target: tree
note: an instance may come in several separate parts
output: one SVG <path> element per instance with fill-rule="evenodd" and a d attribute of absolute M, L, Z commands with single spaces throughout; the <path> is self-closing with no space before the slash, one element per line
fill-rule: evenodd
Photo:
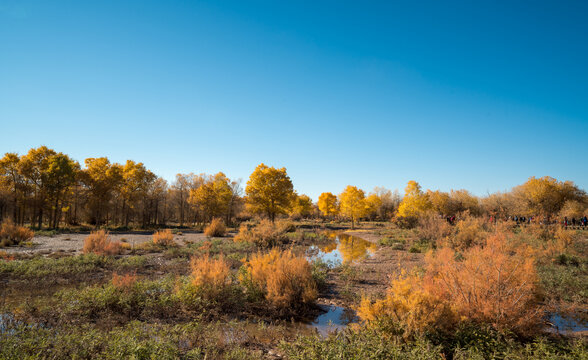
<path fill-rule="evenodd" d="M 340 203 L 340 213 L 344 216 L 350 218 L 352 223 L 352 229 L 354 229 L 355 220 L 356 222 L 360 218 L 365 215 L 366 211 L 365 195 L 364 191 L 354 186 L 348 185 L 343 192 L 339 195 Z"/>
<path fill-rule="evenodd" d="M 308 196 L 303 194 L 301 195 L 297 195 L 296 192 L 293 196 L 291 203 L 290 215 L 299 217 L 306 218 L 312 215 L 313 211 L 313 204 L 312 199 Z"/>
<path fill-rule="evenodd" d="M 408 218 L 417 218 L 432 207 L 431 203 L 428 196 L 422 191 L 420 185 L 414 180 L 409 181 L 405 190 L 405 195 L 402 201 L 399 206 L 398 211 L 398 216 Z"/>
<path fill-rule="evenodd" d="M 107 157 L 101 157 L 99 158 L 87 158 L 85 161 L 86 168 L 82 171 L 81 179 L 87 189 L 89 198 L 88 203 L 91 214 L 91 221 L 97 225 L 101 225 L 104 218 L 108 218 L 109 204 L 115 192 L 121 187 L 123 179 L 122 174 L 123 169 L 121 165 L 117 163 L 111 164 Z"/>
<path fill-rule="evenodd" d="M 120 190 L 123 201 L 124 225 L 129 226 L 130 218 L 137 208 L 142 205 L 144 206 L 147 199 L 148 190 L 151 183 L 156 180 L 156 176 L 152 172 L 145 168 L 144 163 L 137 163 L 131 160 L 127 160 L 122 172 L 123 181 Z M 143 222 L 145 226 L 145 218 Z"/>
<path fill-rule="evenodd" d="M 217 217 L 225 217 L 229 211 L 229 207 L 233 198 L 233 189 L 231 188 L 230 181 L 223 172 L 220 172 L 213 176 L 208 176 L 202 185 L 196 189 L 190 191 L 190 195 L 189 202 L 199 207 L 208 222 L 209 221 Z"/>
<path fill-rule="evenodd" d="M 586 193 L 580 189 L 572 182 L 568 181 L 564 182 L 560 182 L 553 178 L 547 176 L 540 178 L 532 177 L 525 183 L 513 189 L 514 195 L 528 216 L 541 215 L 550 217 L 558 213 L 567 201 L 585 201 L 586 197 Z"/>
<path fill-rule="evenodd" d="M 75 182 L 77 178 L 80 167 L 79 163 L 73 160 L 63 153 L 58 153 L 50 156 L 47 160 L 47 167 L 44 172 L 44 180 L 48 201 L 51 205 L 52 214 L 51 215 L 51 227 L 58 228 L 62 213 L 62 206 L 64 201 L 67 202 L 66 193 Z"/>
<path fill-rule="evenodd" d="M 178 211 L 180 227 L 183 227 L 186 216 L 188 205 L 188 200 L 190 192 L 190 180 L 195 174 L 176 174 L 176 178 L 170 189 L 171 196 L 173 200 L 174 206 L 177 207 Z"/>
<path fill-rule="evenodd" d="M 252 211 L 258 213 L 264 213 L 274 222 L 277 214 L 286 213 L 290 206 L 291 200 L 293 193 L 293 185 L 286 171 L 286 168 L 277 169 L 273 167 L 269 167 L 262 163 L 258 165 L 248 180 L 246 188 L 247 202 Z"/>
<path fill-rule="evenodd" d="M 337 196 L 329 192 L 324 192 L 319 196 L 318 205 L 320 211 L 325 217 L 329 217 L 337 215 L 338 211 L 338 203 Z"/>
<path fill-rule="evenodd" d="M 2 159 L 0 159 L 0 185 L 2 185 L 9 190 L 12 195 L 13 222 L 17 224 L 21 223 L 17 217 L 19 209 L 18 203 L 19 197 L 19 191 L 22 189 L 24 181 L 19 171 L 19 167 L 20 157 L 15 153 L 6 153 Z"/>
<path fill-rule="evenodd" d="M 366 213 L 367 217 L 371 220 L 373 220 L 379 215 L 383 202 L 381 198 L 376 194 L 372 193 L 367 196 L 365 200 L 366 208 Z"/>

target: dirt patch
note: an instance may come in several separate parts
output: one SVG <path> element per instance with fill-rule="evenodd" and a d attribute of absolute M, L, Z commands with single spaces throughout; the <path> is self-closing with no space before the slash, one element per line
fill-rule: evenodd
<path fill-rule="evenodd" d="M 1 249 L 9 253 L 38 254 L 44 255 L 56 252 L 63 252 L 75 254 L 82 252 L 84 241 L 88 234 L 86 233 L 79 233 L 75 234 L 62 234 L 51 236 L 35 236 L 32 240 L 33 245 L 30 247 L 12 247 Z M 125 233 L 110 233 L 111 240 L 118 241 L 127 242 L 133 247 L 143 243 L 152 241 L 152 233 L 135 233 L 127 232 Z M 193 232 L 187 233 L 186 232 L 181 235 L 174 235 L 174 240 L 180 245 L 202 241 L 208 238 L 202 233 Z"/>

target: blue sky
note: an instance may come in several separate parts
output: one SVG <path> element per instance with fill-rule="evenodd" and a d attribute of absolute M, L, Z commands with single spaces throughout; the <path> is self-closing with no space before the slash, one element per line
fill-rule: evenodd
<path fill-rule="evenodd" d="M 297 190 L 316 199 L 323 190 L 338 193 L 349 183 L 370 191 L 375 185 L 402 190 L 411 178 L 426 188 L 447 190 L 465 188 L 479 195 L 510 188 L 533 176 L 552 176 L 588 188 L 588 1 L 432 1 L 428 2 L 316 1 L 0 1 L 0 152 L 24 152 L 43 143 L 82 162 L 87 157 L 107 156 L 113 161 L 137 160 L 169 181 L 179 172 L 225 172 L 229 177 L 246 179 L 258 163 L 287 168 Z"/>

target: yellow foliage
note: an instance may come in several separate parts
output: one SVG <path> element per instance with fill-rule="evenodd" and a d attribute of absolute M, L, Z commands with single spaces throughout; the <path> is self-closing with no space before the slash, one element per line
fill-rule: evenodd
<path fill-rule="evenodd" d="M 290 215 L 298 218 L 303 217 L 301 218 L 309 217 L 313 212 L 313 203 L 309 196 L 305 195 L 299 195 L 295 194 L 292 198 L 291 205 Z"/>
<path fill-rule="evenodd" d="M 104 230 L 97 231 L 91 232 L 91 234 L 87 236 L 84 242 L 83 251 L 85 253 L 94 253 L 100 255 L 113 255 L 120 254 L 121 249 L 120 242 L 114 242 L 109 239 L 109 233 Z"/>
<path fill-rule="evenodd" d="M 198 187 L 190 191 L 189 203 L 197 206 L 205 215 L 207 219 L 218 217 L 225 215 L 228 211 L 233 195 L 229 180 L 224 173 L 220 172 L 218 174 L 205 178 L 202 184 Z"/>
<path fill-rule="evenodd" d="M 214 218 L 211 222 L 204 230 L 205 235 L 209 237 L 221 237 L 225 235 L 226 233 L 226 228 L 224 223 L 222 219 L 218 218 Z"/>
<path fill-rule="evenodd" d="M 257 213 L 265 213 L 272 222 L 278 214 L 287 212 L 291 204 L 292 195 L 294 194 L 292 182 L 286 172 L 286 168 L 277 169 L 273 167 L 269 167 L 262 163 L 258 165 L 252 174 L 251 174 L 246 187 L 247 203 L 251 211 Z"/>
<path fill-rule="evenodd" d="M 234 242 L 251 242 L 262 248 L 267 248 L 275 246 L 281 243 L 287 242 L 287 238 L 285 234 L 290 228 L 290 224 L 285 222 L 280 222 L 272 223 L 270 220 L 264 219 L 257 225 L 251 228 L 245 224 L 241 224 L 238 234 L 234 238 Z"/>
<path fill-rule="evenodd" d="M 207 255 L 197 258 L 192 258 L 191 262 L 192 276 L 191 282 L 193 286 L 200 290 L 204 296 L 213 298 L 222 293 L 231 282 L 230 275 L 230 268 L 225 260 L 223 254 L 217 259 L 212 259 Z"/>
<path fill-rule="evenodd" d="M 290 307 L 314 301 L 318 295 L 316 284 L 312 276 L 311 267 L 306 258 L 294 255 L 290 250 L 284 251 L 274 249 L 269 252 L 264 254 L 260 253 L 254 254 L 251 258 L 245 265 L 246 270 L 240 274 L 240 281 L 245 284 L 251 284 L 262 293 L 265 299 L 276 307 L 284 309 Z"/>
<path fill-rule="evenodd" d="M 338 211 L 338 203 L 336 195 L 329 192 L 323 192 L 319 197 L 318 201 L 318 205 L 319 209 L 324 216 L 328 217 L 337 215 Z"/>
<path fill-rule="evenodd" d="M 455 227 L 453 236 L 445 238 L 446 242 L 444 245 L 452 247 L 453 249 L 462 250 L 469 248 L 476 245 L 483 245 L 488 234 L 487 225 L 484 219 L 470 216 L 466 216 L 457 222 Z"/>
<path fill-rule="evenodd" d="M 364 296 L 356 310 L 359 317 L 366 322 L 382 321 L 399 327 L 406 337 L 430 330 L 448 330 L 455 326 L 458 320 L 456 313 L 442 298 L 427 291 L 423 285 L 423 279 L 416 275 L 407 275 L 403 273 L 392 281 L 385 298 L 374 302 Z"/>
<path fill-rule="evenodd" d="M 405 195 L 400 204 L 398 210 L 398 216 L 406 218 L 414 217 L 418 217 L 422 214 L 433 207 L 427 194 L 423 193 L 419 184 L 414 180 L 409 181 L 405 190 Z"/>
<path fill-rule="evenodd" d="M 354 227 L 355 221 L 359 220 L 361 217 L 365 216 L 366 212 L 365 193 L 364 191 L 354 186 L 348 185 L 343 192 L 339 195 L 340 203 L 340 213 L 344 216 L 350 218 L 352 222 L 352 230 Z"/>
<path fill-rule="evenodd" d="M 157 231 L 154 233 L 152 238 L 154 244 L 164 246 L 171 246 L 175 245 L 174 238 L 173 240 L 174 237 L 170 229 L 164 229 L 166 230 Z"/>

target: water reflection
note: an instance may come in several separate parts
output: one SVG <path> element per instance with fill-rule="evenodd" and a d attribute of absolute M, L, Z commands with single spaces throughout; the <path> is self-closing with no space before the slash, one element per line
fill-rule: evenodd
<path fill-rule="evenodd" d="M 349 324 L 357 322 L 358 318 L 353 310 L 348 309 L 336 306 L 327 306 L 321 305 L 321 307 L 325 312 L 316 318 L 310 325 L 315 328 L 316 328 L 320 335 L 326 336 L 330 332 L 337 330 L 342 330 Z"/>
<path fill-rule="evenodd" d="M 331 241 L 325 244 L 318 245 L 314 245 L 309 248 L 309 254 L 313 254 L 311 257 L 315 259 L 319 258 L 327 262 L 338 263 L 347 263 L 362 259 L 366 256 L 373 255 L 376 249 L 376 245 L 359 237 L 341 233 L 327 232 L 326 234 Z"/>

